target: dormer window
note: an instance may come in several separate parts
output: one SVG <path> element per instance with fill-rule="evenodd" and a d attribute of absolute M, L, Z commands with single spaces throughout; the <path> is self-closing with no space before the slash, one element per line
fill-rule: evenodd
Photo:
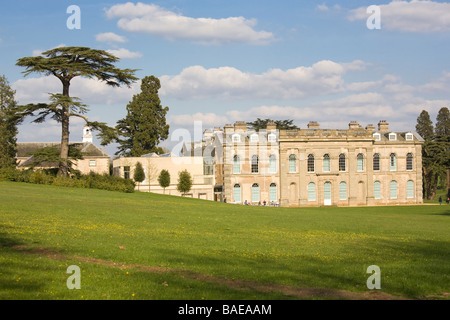
<path fill-rule="evenodd" d="M 250 142 L 258 142 L 259 139 L 258 134 L 254 133 L 256 134 L 252 134 L 250 137 Z"/>
<path fill-rule="evenodd" d="M 396 133 L 390 133 L 389 136 L 389 141 L 395 141 L 397 140 L 397 136 Z"/>
<path fill-rule="evenodd" d="M 405 140 L 408 141 L 413 141 L 413 134 L 411 133 L 407 133 L 405 136 Z"/>
<path fill-rule="evenodd" d="M 232 142 L 234 143 L 238 143 L 242 140 L 240 140 L 240 135 L 238 134 L 236 134 L 232 136 Z"/>
<path fill-rule="evenodd" d="M 272 133 L 273 134 L 269 134 L 268 137 L 268 142 L 273 143 L 277 142 L 276 141 L 276 135 Z"/>
<path fill-rule="evenodd" d="M 381 134 L 379 133 L 374 133 L 373 136 L 375 139 L 375 141 L 381 141 Z"/>

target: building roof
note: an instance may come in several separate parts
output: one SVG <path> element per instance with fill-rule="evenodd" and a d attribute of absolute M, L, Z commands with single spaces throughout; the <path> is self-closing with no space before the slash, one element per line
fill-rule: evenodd
<path fill-rule="evenodd" d="M 51 147 L 60 148 L 60 143 L 50 142 L 29 142 L 25 143 L 17 143 L 17 149 L 16 158 L 26 158 L 31 157 L 32 153 L 39 149 L 47 147 Z M 83 156 L 88 157 L 109 157 L 103 149 L 96 146 L 92 143 L 88 142 L 82 143 L 74 143 L 70 144 L 73 145 L 82 152 Z"/>

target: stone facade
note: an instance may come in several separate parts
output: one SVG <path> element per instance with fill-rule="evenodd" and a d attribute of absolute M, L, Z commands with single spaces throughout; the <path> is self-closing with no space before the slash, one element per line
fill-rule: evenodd
<path fill-rule="evenodd" d="M 223 190 L 225 198 L 230 202 L 239 203 L 278 203 L 282 206 L 356 206 L 406 204 L 422 204 L 422 164 L 421 151 L 423 140 L 416 132 L 393 132 L 389 130 L 389 124 L 385 121 L 379 121 L 378 130 L 370 124 L 365 129 L 356 122 L 351 121 L 348 129 L 320 129 L 318 122 L 310 122 L 307 129 L 300 130 L 275 130 L 274 124 L 269 124 L 266 129 L 259 132 L 249 132 L 244 122 L 225 126 L 223 141 Z"/>
<path fill-rule="evenodd" d="M 190 173 L 193 180 L 193 185 L 190 192 L 183 196 L 207 200 L 214 200 L 214 177 L 212 168 L 208 173 L 204 171 L 203 157 L 174 157 L 169 154 L 163 155 L 150 154 L 140 157 L 121 157 L 113 160 L 113 169 L 114 175 L 129 179 L 133 179 L 135 167 L 139 161 L 144 168 L 145 180 L 141 183 L 137 184 L 136 189 L 143 192 L 149 192 L 169 195 L 182 196 L 177 189 L 178 179 L 178 172 L 186 170 Z M 158 179 L 160 173 L 163 169 L 168 171 L 170 175 L 170 186 L 164 190 L 159 184 Z"/>

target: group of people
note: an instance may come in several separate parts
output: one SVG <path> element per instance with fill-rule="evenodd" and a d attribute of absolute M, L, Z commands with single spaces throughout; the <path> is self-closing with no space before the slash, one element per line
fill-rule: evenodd
<path fill-rule="evenodd" d="M 450 204 L 450 196 L 448 196 L 446 200 L 447 205 Z M 442 196 L 440 196 L 439 199 L 439 204 L 441 205 L 443 201 Z"/>
<path fill-rule="evenodd" d="M 277 202 L 272 201 L 270 202 L 266 202 L 266 200 L 262 201 L 264 202 L 259 201 L 257 205 L 259 206 L 279 206 L 279 203 Z M 246 199 L 244 202 L 244 205 L 255 205 L 257 204 L 251 203 L 249 203 Z"/>

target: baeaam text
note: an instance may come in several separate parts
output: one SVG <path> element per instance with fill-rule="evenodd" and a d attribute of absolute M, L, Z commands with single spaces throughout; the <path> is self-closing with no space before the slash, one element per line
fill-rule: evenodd
<path fill-rule="evenodd" d="M 271 305 L 253 305 L 255 306 L 247 305 L 222 305 L 222 309 L 215 309 L 212 307 L 198 307 L 189 306 L 187 303 L 184 307 L 179 307 L 178 314 L 181 315 L 202 315 L 208 318 L 213 312 L 217 313 L 221 313 L 223 315 L 271 315 Z"/>

